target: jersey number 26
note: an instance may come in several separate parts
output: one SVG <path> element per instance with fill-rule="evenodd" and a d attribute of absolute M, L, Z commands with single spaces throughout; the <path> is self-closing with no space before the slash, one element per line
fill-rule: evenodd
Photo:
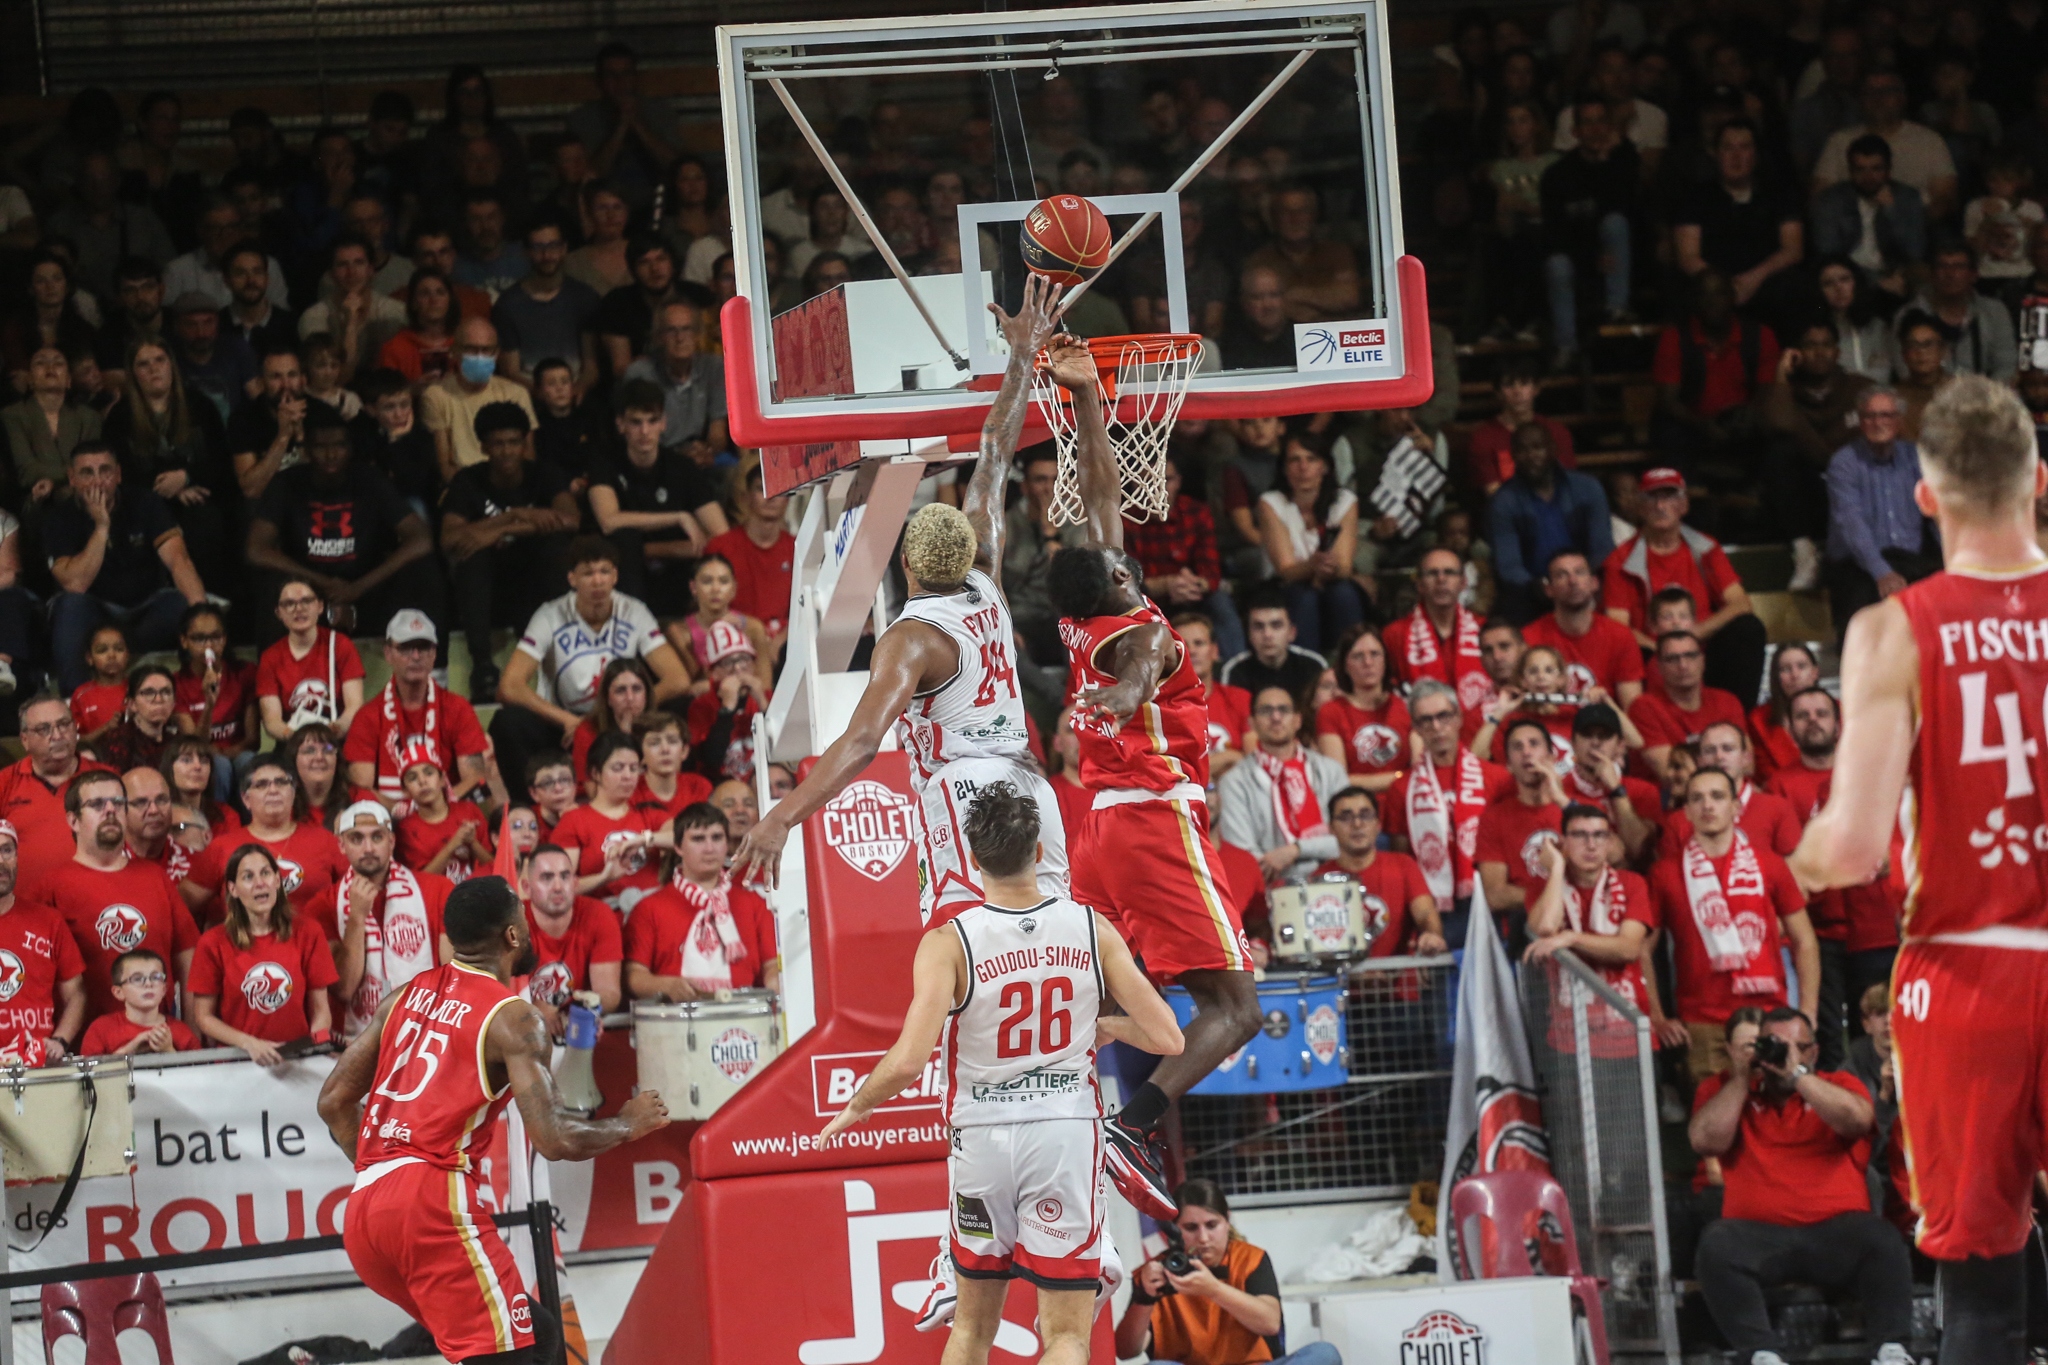
<path fill-rule="evenodd" d="M 1072 1020 L 1070 1012 L 1059 1006 L 1074 1000 L 1073 980 L 1065 975 L 1043 979 L 1035 993 L 1029 981 L 1014 981 L 1004 986 L 999 997 L 999 1007 L 1010 1011 L 997 1028 L 997 1055 L 1001 1060 L 1030 1056 L 1034 1050 L 1033 1015 L 1038 1016 L 1037 1051 L 1040 1055 L 1056 1055 L 1065 1051 L 1072 1043 Z"/>

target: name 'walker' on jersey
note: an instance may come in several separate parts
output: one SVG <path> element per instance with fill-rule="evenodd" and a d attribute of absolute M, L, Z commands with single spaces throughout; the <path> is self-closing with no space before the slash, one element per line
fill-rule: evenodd
<path fill-rule="evenodd" d="M 409 1160 L 452 1171 L 472 1171 L 472 1148 L 487 1145 L 492 1123 L 511 1097 L 510 1085 L 492 1091 L 484 1059 L 484 1038 L 497 1011 L 520 998 L 491 974 L 453 962 L 414 977 L 384 1020 L 375 1077 L 358 1136 L 357 1169 L 362 1171 L 382 1163 Z"/>
<path fill-rule="evenodd" d="M 1102 1110 L 1094 1063 L 1097 1014 L 1106 993 L 1097 952 L 1094 911 L 1071 900 L 1052 896 L 1025 910 L 984 904 L 965 910 L 952 921 L 966 954 L 970 983 L 966 999 L 951 1011 L 943 1036 L 947 1122 L 955 1127 L 1100 1117 Z"/>

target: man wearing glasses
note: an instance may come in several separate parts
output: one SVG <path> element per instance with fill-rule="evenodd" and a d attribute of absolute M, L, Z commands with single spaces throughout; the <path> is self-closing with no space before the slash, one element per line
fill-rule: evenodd
<path fill-rule="evenodd" d="M 1699 639 L 1689 632 L 1672 631 L 1659 636 L 1655 662 L 1664 686 L 1661 691 L 1646 691 L 1627 710 L 1643 739 L 1642 760 L 1660 782 L 1664 781 L 1673 747 L 1697 740 L 1711 724 L 1726 723 L 1742 728 L 1747 721 L 1741 701 L 1732 693 L 1705 684 L 1706 652 Z"/>
<path fill-rule="evenodd" d="M 1861 393 L 1857 406 L 1858 435 L 1832 455 L 1827 468 L 1828 525 L 1826 574 L 1834 620 L 1845 624 L 1854 613 L 1941 569 L 1940 549 L 1934 527 L 1914 502 L 1914 488 L 1921 478 L 1917 446 L 1899 433 L 1905 403 L 1894 389 L 1879 384 Z"/>
<path fill-rule="evenodd" d="M 68 922 L 93 985 L 88 992 L 89 1012 L 95 1015 L 121 1009 L 112 989 L 112 965 L 122 954 L 141 947 L 155 952 L 172 965 L 174 980 L 183 984 L 199 935 L 194 919 L 158 865 L 131 856 L 127 848 L 127 793 L 121 778 L 109 771 L 85 771 L 66 789 L 64 803 L 73 837 L 73 857 L 35 887 L 38 896 Z"/>
<path fill-rule="evenodd" d="M 33 1067 L 55 1062 L 77 1051 L 85 1020 L 84 963 L 70 930 L 59 915 L 42 905 L 20 900 L 16 894 L 20 837 L 12 825 L 0 819 L 0 986 L 9 992 L 0 1008 L 0 1060 Z"/>
<path fill-rule="evenodd" d="M 11 824 L 20 837 L 20 878 L 24 886 L 40 890 L 52 872 L 70 862 L 74 840 L 65 816 L 64 787 L 83 771 L 114 772 L 111 768 L 80 756 L 77 725 L 64 700 L 45 696 L 29 700 L 19 707 L 20 736 L 26 756 L 0 771 L 0 819 Z"/>
<path fill-rule="evenodd" d="M 1439 914 L 1447 947 L 1461 949 L 1476 880 L 1474 860 L 1480 819 L 1489 803 L 1515 789 L 1506 768 L 1478 759 L 1461 740 L 1459 696 L 1447 683 L 1428 678 L 1415 684 L 1410 693 L 1411 767 L 1388 788 L 1380 808 L 1391 846 L 1416 858 Z"/>

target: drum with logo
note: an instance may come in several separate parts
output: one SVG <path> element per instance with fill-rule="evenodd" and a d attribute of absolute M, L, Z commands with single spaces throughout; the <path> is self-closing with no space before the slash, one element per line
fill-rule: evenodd
<path fill-rule="evenodd" d="M 657 1090 L 675 1120 L 706 1120 L 739 1089 L 763 1071 L 783 1047 L 776 994 L 759 988 L 721 992 L 719 999 L 674 1004 L 640 1001 L 632 1007 L 639 1088 Z"/>
<path fill-rule="evenodd" d="M 1350 878 L 1330 878 L 1269 888 L 1267 893 L 1274 958 L 1285 965 L 1298 966 L 1362 957 L 1386 926 L 1387 914 L 1384 904 L 1376 901 L 1377 915 L 1371 915 L 1363 888 Z"/>
<path fill-rule="evenodd" d="M 1346 992 L 1341 978 L 1301 972 L 1269 974 L 1257 987 L 1262 1017 L 1261 1031 L 1244 1048 L 1224 1059 L 1211 1074 L 1191 1088 L 1196 1094 L 1261 1094 L 1342 1087 L 1349 1079 L 1345 1019 Z M 1164 993 L 1184 1030 L 1194 1017 L 1194 1002 L 1184 987 L 1169 987 Z"/>

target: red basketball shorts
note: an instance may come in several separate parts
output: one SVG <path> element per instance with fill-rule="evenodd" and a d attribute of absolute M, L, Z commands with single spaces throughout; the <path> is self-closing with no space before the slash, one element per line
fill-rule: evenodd
<path fill-rule="evenodd" d="M 2000 1256 L 2021 1251 L 2029 1232 L 2031 1190 L 2036 1171 L 2048 1168 L 2048 951 L 1925 940 L 1902 947 L 1893 970 L 1893 1021 L 1900 1116 L 1914 1204 L 1922 1213 L 1917 1245 L 1938 1261 Z"/>
<path fill-rule="evenodd" d="M 1178 798 L 1126 802 L 1092 809 L 1084 825 L 1078 855 L 1071 858 L 1073 899 L 1098 909 L 1116 925 L 1155 982 L 1169 982 L 1191 970 L 1250 970 L 1251 956 L 1220 857 L 1208 833 L 1207 803 Z"/>
<path fill-rule="evenodd" d="M 360 1182 L 347 1201 L 344 1230 L 345 1246 L 355 1271 L 367 1286 L 404 1310 L 432 1333 L 437 1347 L 450 1361 L 510 1351 L 533 1344 L 531 1306 L 514 1259 L 467 1175 L 415 1162 L 389 1167 L 366 1186 Z"/>

